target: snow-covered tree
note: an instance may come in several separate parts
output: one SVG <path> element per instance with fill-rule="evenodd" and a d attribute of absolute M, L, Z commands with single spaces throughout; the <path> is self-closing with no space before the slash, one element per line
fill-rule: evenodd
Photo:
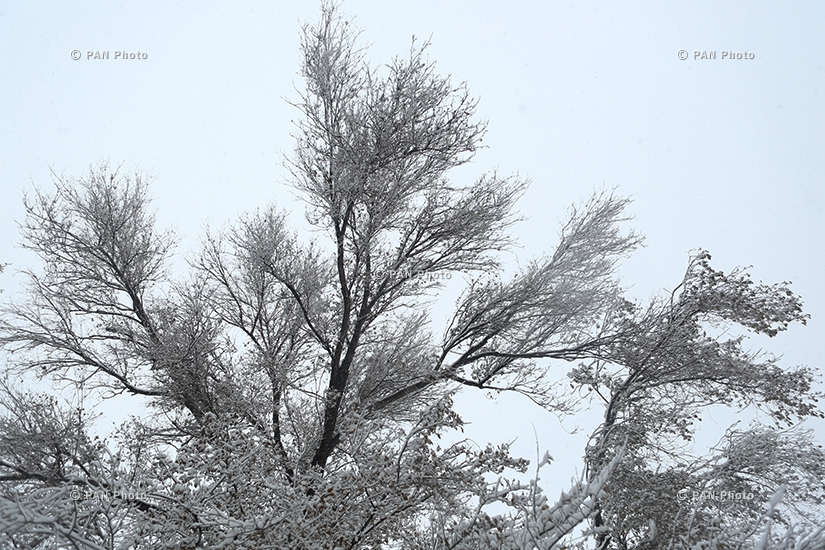
<path fill-rule="evenodd" d="M 805 513 L 796 519 L 816 525 L 825 495 L 825 454 L 805 432 L 780 430 L 782 424 L 792 425 L 794 419 L 823 415 L 814 405 L 818 396 L 811 386 L 815 373 L 810 367 L 782 368 L 775 357 L 742 349 L 743 336 L 728 337 L 735 325 L 772 337 L 793 322 L 806 322 L 799 300 L 786 284 L 756 285 L 742 268 L 727 275 L 710 267 L 710 255 L 702 250 L 692 258 L 682 283 L 671 294 L 644 307 L 628 302 L 616 308 L 603 329 L 625 335 L 605 348 L 603 355 L 570 371 L 572 386 L 585 389 L 604 403 L 606 418 L 592 438 L 586 458 L 595 475 L 620 445 L 625 456 L 609 481 L 593 522 L 604 529 L 598 538 L 605 548 L 655 548 L 692 547 L 687 541 L 709 540 L 732 526 L 752 525 L 763 513 L 766 505 L 782 486 L 791 486 L 787 500 L 792 508 L 818 511 Z M 705 407 L 719 405 L 759 408 L 775 420 L 774 427 L 756 425 L 747 431 L 732 429 L 710 457 L 691 457 L 685 450 Z"/>
<path fill-rule="evenodd" d="M 295 105 L 302 113 L 289 168 L 315 231 L 311 240 L 289 230 L 284 212 L 268 206 L 207 237 L 187 280 L 173 280 L 168 271 L 174 236 L 154 227 L 145 177 L 100 164 L 78 179 L 55 177 L 54 192 L 37 191 L 25 202 L 24 245 L 39 255 L 43 270 L 30 271 L 27 297 L 7 306 L 0 322 L 0 341 L 11 354 L 2 386 L 4 414 L 0 418 L 0 535 L 3 546 L 25 548 L 551 549 L 591 544 L 636 546 L 665 537 L 682 545 L 722 540 L 713 527 L 741 517 L 752 530 L 739 538 L 801 549 L 821 535 L 771 531 L 769 521 L 780 521 L 774 499 L 720 514 L 670 505 L 686 480 L 749 484 L 757 475 L 781 492 L 818 472 L 812 453 L 804 463 L 791 461 L 792 436 L 757 430 L 731 432 L 718 457 L 679 464 L 669 445 L 673 437 L 689 435 L 694 412 L 700 404 L 756 399 L 782 421 L 815 414 L 810 370 L 789 371 L 741 351 L 741 341 L 720 342 L 701 331 L 704 320 L 726 320 L 771 335 L 804 318 L 799 301 L 784 285 L 754 287 L 743 273 L 716 273 L 701 253 L 671 300 L 644 308 L 624 300 L 615 277 L 616 263 L 640 243 L 638 235 L 620 230 L 628 200 L 603 192 L 572 212 L 554 252 L 534 260 L 508 281 L 499 273 L 515 204 L 526 183 L 490 173 L 466 184 L 451 183 L 446 175 L 474 155 L 484 132 L 467 89 L 437 74 L 419 47 L 381 71 L 369 67 L 350 24 L 325 5 L 319 25 L 304 29 L 302 74 L 307 88 Z M 457 390 L 519 391 L 552 412 L 567 410 L 550 373 L 573 362 L 572 382 L 605 398 L 607 415 L 586 456 L 587 475 L 553 503 L 538 483 L 512 479 L 528 462 L 510 455 L 506 445 L 484 447 L 454 439 L 463 424 L 451 401 Z M 132 398 L 141 412 L 105 441 L 94 435 L 87 399 Z M 448 275 L 468 283 L 442 336 L 430 334 L 428 303 Z M 23 391 L 11 381 L 18 374 L 48 378 L 68 389 L 69 400 Z M 633 497 L 650 482 L 665 488 L 662 507 L 642 506 Z M 794 464 L 798 477 L 772 475 L 770 464 Z M 817 490 L 793 495 L 801 518 Z M 675 458 L 668 472 L 648 472 L 662 454 Z M 771 452 L 752 452 L 773 436 Z"/>

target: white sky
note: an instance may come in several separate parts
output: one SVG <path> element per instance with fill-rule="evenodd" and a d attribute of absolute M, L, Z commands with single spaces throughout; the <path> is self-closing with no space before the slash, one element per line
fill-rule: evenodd
<path fill-rule="evenodd" d="M 680 282 L 691 249 L 708 248 L 718 269 L 751 264 L 754 279 L 772 283 L 788 279 L 803 298 L 812 321 L 772 340 L 753 339 L 754 345 L 784 355 L 788 364 L 822 365 L 825 307 L 823 287 L 823 181 L 825 158 L 825 2 L 612 2 L 594 3 L 347 0 L 342 10 L 362 29 L 374 65 L 408 51 L 411 35 L 432 39 L 430 58 L 480 98 L 479 115 L 490 122 L 484 150 L 453 176 L 467 181 L 492 168 L 529 177 L 534 183 L 518 207 L 527 218 L 515 231 L 523 246 L 519 260 L 551 251 L 568 206 L 603 186 L 633 197 L 634 227 L 646 236 L 647 245 L 622 266 L 623 279 L 639 299 Z M 273 201 L 292 210 L 300 223 L 304 208 L 295 202 L 279 159 L 293 150 L 290 120 L 300 115 L 284 99 L 297 99 L 300 21 L 316 22 L 319 8 L 314 2 L 37 2 L 0 0 L 0 261 L 13 264 L 0 278 L 0 287 L 12 293 L 30 259 L 17 247 L 22 195 L 34 183 L 48 189 L 51 170 L 79 176 L 101 158 L 155 174 L 154 192 L 160 225 L 177 227 L 183 253 L 192 250 L 206 222 L 218 227 L 245 211 Z M 542 444 L 558 459 L 567 452 L 571 469 L 581 454 L 582 438 L 566 444 L 556 440 L 559 423 L 521 402 L 517 416 L 502 416 L 508 402 L 468 400 L 464 405 L 474 439 L 501 440 L 519 436 L 519 452 L 535 456 L 533 422 Z M 755 53 L 754 60 L 720 59 L 727 50 Z M 113 59 L 118 51 L 147 53 L 146 60 Z M 109 51 L 109 60 L 86 59 L 88 51 Z M 694 59 L 694 51 L 716 51 L 716 60 Z M 566 479 L 575 474 L 560 463 L 555 473 Z M 823 423 L 812 424 L 825 440 Z"/>

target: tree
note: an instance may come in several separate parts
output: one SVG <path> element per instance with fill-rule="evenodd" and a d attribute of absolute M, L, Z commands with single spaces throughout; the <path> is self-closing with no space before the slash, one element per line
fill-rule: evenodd
<path fill-rule="evenodd" d="M 626 336 L 609 345 L 604 355 L 574 369 L 569 375 L 574 386 L 595 394 L 605 405 L 605 420 L 592 438 L 587 454 L 588 466 L 596 472 L 619 445 L 624 449 L 623 460 L 607 485 L 594 524 L 605 528 L 598 540 L 607 548 L 612 538 L 619 547 L 670 548 L 675 544 L 712 538 L 734 526 L 756 523 L 773 495 L 784 486 L 792 496 L 792 507 L 814 506 L 817 512 L 802 518 L 816 525 L 825 493 L 824 452 L 804 433 L 797 430 L 781 431 L 757 425 L 746 431 L 731 429 L 712 457 L 689 457 L 678 441 L 690 442 L 703 408 L 713 405 L 754 405 L 770 414 L 777 423 L 791 425 L 794 417 L 823 416 L 814 404 L 818 396 L 810 386 L 815 374 L 809 367 L 782 368 L 775 357 L 744 351 L 742 335 L 725 340 L 715 334 L 731 332 L 734 324 L 772 337 L 795 321 L 806 322 L 800 302 L 786 284 L 756 285 L 742 268 L 727 275 L 710 267 L 710 254 L 702 250 L 692 258 L 682 283 L 668 296 L 644 308 L 628 302 L 617 308 L 607 325 Z M 688 495 L 707 495 L 691 506 L 679 500 L 679 491 L 689 489 Z M 776 517 L 787 525 L 788 518 Z"/>
<path fill-rule="evenodd" d="M 322 236 L 309 242 L 287 228 L 285 215 L 273 206 L 250 214 L 223 231 L 208 234 L 188 280 L 173 281 L 168 272 L 174 236 L 154 228 L 146 178 L 101 163 L 80 179 L 55 177 L 55 192 L 37 192 L 25 202 L 24 244 L 41 257 L 43 272 L 30 272 L 28 299 L 8 306 L 2 318 L 2 345 L 15 356 L 6 371 L 55 379 L 78 393 L 74 405 L 3 384 L 5 414 L 0 421 L 0 519 L 5 544 L 13 547 L 154 548 L 553 548 L 593 539 L 605 546 L 640 542 L 648 518 L 675 541 L 708 539 L 707 529 L 682 533 L 680 516 L 629 506 L 621 491 L 631 495 L 654 458 L 654 436 L 689 433 L 691 415 L 701 403 L 755 398 L 782 420 L 819 414 L 812 403 L 810 370 L 788 371 L 740 351 L 740 341 L 722 342 L 701 332 L 703 319 L 721 319 L 772 335 L 804 317 L 799 299 L 785 285 L 753 287 L 744 273 L 720 274 L 700 254 L 673 300 L 644 309 L 623 299 L 614 273 L 617 262 L 641 243 L 637 234 L 620 231 L 629 200 L 603 192 L 572 212 L 553 253 L 534 260 L 511 280 L 501 280 L 499 253 L 509 245 L 506 232 L 525 182 L 488 173 L 468 186 L 450 183 L 446 173 L 471 159 L 485 133 L 467 89 L 437 74 L 420 46 L 382 72 L 368 67 L 351 26 L 326 5 L 319 26 L 304 28 L 302 73 L 307 89 L 295 106 L 303 113 L 290 166 L 294 184 L 308 205 L 307 219 Z M 570 381 L 605 396 L 607 416 L 587 455 L 588 474 L 552 506 L 538 484 L 507 480 L 507 472 L 525 472 L 528 461 L 510 456 L 507 445 L 479 449 L 465 441 L 440 445 L 440 437 L 463 426 L 450 398 L 461 388 L 520 392 L 551 411 L 566 411 L 567 399 L 552 386 L 548 372 L 567 362 L 579 363 Z M 106 441 L 95 436 L 86 399 L 134 398 L 145 410 Z M 427 302 L 447 274 L 464 277 L 468 284 L 441 339 L 428 332 Z M 725 456 L 746 456 L 762 432 L 731 433 Z M 724 464 L 711 461 L 691 474 L 697 479 Z M 510 506 L 510 514 L 488 514 L 492 503 Z M 788 463 L 788 455 L 764 456 L 765 464 Z M 783 545 L 803 548 L 801 538 L 786 534 Z M 719 514 L 693 514 L 710 526 Z M 575 532 L 592 519 L 588 535 Z M 755 531 L 765 518 L 754 512 Z"/>

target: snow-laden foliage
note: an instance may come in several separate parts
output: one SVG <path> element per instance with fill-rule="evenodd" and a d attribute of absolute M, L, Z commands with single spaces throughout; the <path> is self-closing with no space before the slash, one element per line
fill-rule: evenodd
<path fill-rule="evenodd" d="M 614 276 L 617 262 L 641 242 L 637 235 L 623 230 L 629 200 L 602 192 L 571 212 L 553 252 L 534 259 L 509 280 L 502 276 L 500 257 L 524 182 L 492 173 L 464 186 L 448 180 L 448 171 L 469 161 L 485 133 L 467 89 L 437 74 L 421 47 L 379 71 L 369 67 L 350 24 L 325 5 L 319 25 L 305 28 L 302 46 L 305 90 L 294 104 L 302 113 L 288 167 L 307 208 L 312 240 L 291 230 L 278 207 L 263 207 L 224 229 L 207 233 L 187 279 L 172 279 L 167 268 L 174 249 L 173 234 L 155 228 L 146 178 L 101 164 L 80 178 L 55 177 L 54 191 L 37 190 L 25 200 L 24 245 L 39 255 L 43 268 L 30 270 L 27 296 L 6 305 L 0 320 L 0 342 L 7 353 L 0 420 L 0 546 L 12 548 L 164 548 L 389 549 L 744 548 L 821 549 L 824 531 L 813 528 L 822 509 L 823 452 L 798 429 L 732 428 L 710 456 L 687 457 L 679 443 L 691 438 L 702 406 L 755 404 L 784 424 L 817 415 L 812 369 L 783 367 L 776 359 L 746 351 L 743 337 L 724 340 L 708 327 L 734 325 L 772 336 L 807 318 L 787 284 L 757 286 L 742 269 L 726 274 L 712 269 L 705 251 L 692 258 L 684 279 L 668 297 L 645 306 L 625 300 Z M 533 482 L 522 480 L 529 462 L 510 455 L 508 445 L 481 447 L 459 438 L 463 424 L 451 400 L 457 391 L 516 391 L 554 413 L 572 412 L 573 396 L 553 382 L 567 366 L 572 387 L 603 400 L 606 418 L 585 451 L 585 475 L 553 502 L 541 488 L 550 455 L 538 465 Z M 135 401 L 135 416 L 105 440 L 94 435 L 93 402 L 114 398 Z M 441 336 L 429 332 L 429 301 L 447 278 L 467 284 Z M 40 377 L 64 389 L 61 398 L 22 391 L 13 377 Z M 754 496 L 727 500 L 700 498 L 713 491 Z"/>

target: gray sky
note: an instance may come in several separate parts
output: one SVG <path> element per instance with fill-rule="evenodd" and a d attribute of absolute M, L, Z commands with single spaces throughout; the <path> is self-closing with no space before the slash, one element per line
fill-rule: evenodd
<path fill-rule="evenodd" d="M 527 219 L 514 230 L 521 243 L 518 262 L 552 250 L 568 206 L 604 186 L 633 197 L 633 227 L 646 236 L 646 245 L 622 266 L 622 274 L 632 296 L 642 299 L 679 283 L 692 249 L 708 248 L 718 269 L 751 264 L 754 279 L 767 282 L 792 281 L 812 317 L 807 327 L 798 326 L 772 340 L 753 338 L 752 344 L 785 356 L 786 363 L 822 366 L 825 319 L 825 293 L 822 288 L 823 182 L 825 167 L 825 2 L 619 2 L 601 3 L 348 0 L 342 8 L 362 30 L 374 65 L 409 51 L 410 37 L 431 38 L 430 58 L 480 98 L 479 116 L 490 121 L 484 149 L 453 178 L 467 181 L 490 169 L 527 176 L 534 182 L 518 207 Z M 0 261 L 13 264 L 0 278 L 0 287 L 12 292 L 29 260 L 17 246 L 22 194 L 34 183 L 48 189 L 51 166 L 58 174 L 81 175 L 102 157 L 156 175 L 153 192 L 161 226 L 175 226 L 182 239 L 180 252 L 192 251 L 205 223 L 218 227 L 246 211 L 273 201 L 293 211 L 299 224 L 304 210 L 288 189 L 280 158 L 292 151 L 291 120 L 300 116 L 284 99 L 297 99 L 300 21 L 317 21 L 319 7 L 313 2 L 32 2 L 1 0 L 0 17 Z M 475 439 L 519 438 L 520 452 L 535 455 L 532 421 L 541 442 L 558 460 L 557 422 L 520 401 L 516 417 L 499 414 L 514 401 L 462 400 Z M 583 441 L 579 437 L 568 448 L 576 465 Z M 145 54 L 145 59 L 116 59 L 118 52 Z M 89 52 L 109 52 L 109 59 L 89 59 Z M 714 52 L 717 59 L 701 59 L 701 52 Z M 574 473 L 560 468 L 556 473 L 566 479 Z M 824 439 L 823 423 L 811 423 Z M 727 51 L 746 59 L 728 59 Z"/>

